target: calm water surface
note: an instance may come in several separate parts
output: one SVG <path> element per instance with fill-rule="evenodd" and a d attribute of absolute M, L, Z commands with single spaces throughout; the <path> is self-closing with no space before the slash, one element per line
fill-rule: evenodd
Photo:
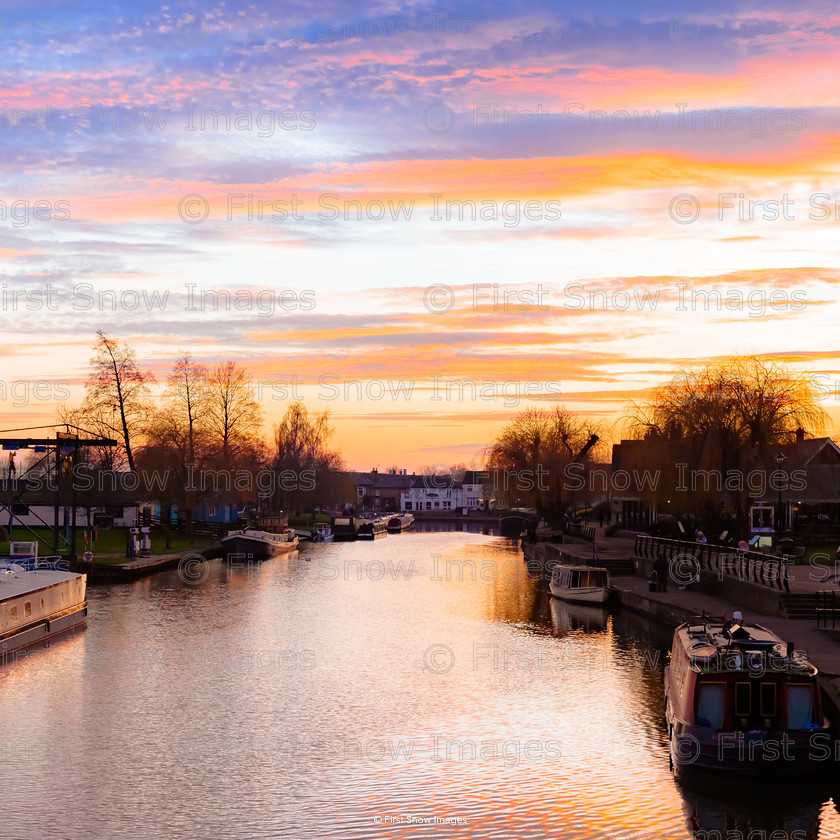
<path fill-rule="evenodd" d="M 90 588 L 88 629 L 0 668 L 0 838 L 338 838 L 429 837 L 666 840 L 696 836 L 800 840 L 840 838 L 840 819 L 829 796 L 814 794 L 784 805 L 774 791 L 747 798 L 722 790 L 703 793 L 677 787 L 670 774 L 663 716 L 662 670 L 670 639 L 667 630 L 630 614 L 569 606 L 548 598 L 543 585 L 526 577 L 521 552 L 496 537 L 454 532 L 394 535 L 368 542 L 321 545 L 250 567 L 231 568 L 217 561 L 128 584 Z M 409 819 L 461 820 L 455 825 L 394 822 Z"/>

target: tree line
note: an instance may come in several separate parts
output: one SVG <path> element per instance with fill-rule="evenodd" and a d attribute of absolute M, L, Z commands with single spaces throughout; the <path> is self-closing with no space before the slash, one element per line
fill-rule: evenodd
<path fill-rule="evenodd" d="M 680 368 L 670 378 L 649 390 L 646 399 L 628 404 L 622 417 L 611 426 L 558 405 L 551 409 L 527 409 L 505 426 L 485 453 L 488 467 L 515 475 L 542 473 L 542 482 L 525 492 L 511 495 L 511 502 L 532 505 L 553 524 L 580 505 L 605 501 L 608 492 L 578 493 L 579 482 L 567 481 L 572 463 L 589 470 L 601 469 L 608 476 L 611 465 L 605 438 L 645 442 L 635 450 L 637 459 L 631 466 L 655 472 L 656 482 L 638 490 L 640 500 L 677 516 L 704 522 L 710 530 L 748 527 L 749 506 L 756 500 L 756 490 L 746 481 L 703 481 L 685 485 L 685 467 L 707 476 L 746 475 L 778 469 L 775 451 L 795 441 L 799 429 L 811 436 L 825 432 L 830 420 L 823 406 L 824 390 L 816 376 L 762 356 L 734 356 L 699 365 Z"/>
<path fill-rule="evenodd" d="M 744 524 L 752 501 L 750 486 L 680 488 L 680 465 L 722 473 L 766 468 L 778 447 L 794 442 L 798 428 L 812 434 L 824 432 L 829 423 L 818 378 L 782 363 L 753 355 L 732 357 L 678 370 L 667 380 L 649 390 L 646 399 L 629 404 L 620 420 L 611 425 L 558 404 L 549 409 L 528 408 L 505 425 L 482 454 L 482 466 L 509 506 L 533 506 L 554 525 L 580 505 L 606 503 L 606 493 L 580 493 L 568 479 L 572 467 L 579 472 L 609 467 L 612 440 L 644 441 L 642 467 L 654 468 L 662 480 L 639 493 L 645 503 L 707 521 L 711 527 L 735 520 Z M 255 505 L 262 513 L 282 511 L 297 514 L 349 500 L 350 496 L 342 458 L 331 446 L 333 432 L 328 411 L 310 412 L 300 401 L 290 404 L 268 439 L 263 435 L 264 414 L 245 369 L 232 359 L 209 367 L 186 352 L 175 358 L 159 402 L 152 398 L 153 373 L 139 366 L 134 349 L 99 330 L 90 361 L 91 368 L 81 405 L 60 405 L 57 420 L 89 435 L 117 439 L 117 447 L 88 450 L 86 457 L 95 470 L 135 470 L 139 467 L 166 472 L 165 490 L 154 493 L 164 508 L 175 504 L 188 516 L 199 505 L 214 501 Z"/>
<path fill-rule="evenodd" d="M 184 513 L 188 522 L 197 506 L 212 502 L 252 505 L 257 513 L 298 513 L 335 502 L 343 493 L 336 476 L 344 464 L 330 444 L 333 433 L 328 412 L 310 412 L 300 401 L 290 405 L 268 440 L 263 436 L 264 411 L 254 394 L 248 372 L 233 359 L 208 367 L 186 351 L 175 359 L 158 403 L 152 397 L 155 375 L 139 366 L 134 348 L 98 330 L 82 403 L 76 406 L 60 404 L 56 418 L 84 435 L 117 440 L 117 446 L 86 449 L 87 466 L 99 471 L 142 470 L 165 475 L 162 491 L 158 477 L 154 494 L 166 517 L 174 504 Z"/>

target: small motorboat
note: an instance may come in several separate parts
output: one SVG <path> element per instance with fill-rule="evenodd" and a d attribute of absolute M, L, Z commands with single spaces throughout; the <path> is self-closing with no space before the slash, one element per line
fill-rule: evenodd
<path fill-rule="evenodd" d="M 576 565 L 559 565 L 553 569 L 550 584 L 550 591 L 553 596 L 568 601 L 582 603 L 603 603 L 607 601 L 610 593 L 609 586 L 610 582 L 609 571 L 604 568 Z"/>
<path fill-rule="evenodd" d="M 317 542 L 334 542 L 334 536 L 330 524 L 321 522 L 316 524 L 315 529 L 311 537 L 312 541 Z"/>

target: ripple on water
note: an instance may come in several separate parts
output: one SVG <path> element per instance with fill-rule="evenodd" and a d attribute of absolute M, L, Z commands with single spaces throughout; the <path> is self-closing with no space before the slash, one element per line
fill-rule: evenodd
<path fill-rule="evenodd" d="M 834 806 L 816 803 L 778 818 L 750 805 L 743 814 L 713 798 L 700 799 L 677 787 L 670 776 L 662 713 L 663 649 L 652 642 L 656 629 L 643 620 L 550 600 L 542 582 L 528 579 L 519 553 L 502 540 L 464 533 L 395 535 L 372 542 L 310 546 L 306 552 L 240 570 L 212 562 L 206 580 L 194 587 L 167 573 L 128 585 L 92 589 L 88 630 L 52 647 L 49 658 L 23 660 L 1 671 L 4 832 L 14 837 L 83 836 L 274 838 L 279 837 L 343 838 L 424 837 L 666 840 L 690 837 L 688 826 L 773 825 L 780 819 L 805 832 L 801 839 L 838 837 Z M 465 826 L 376 823 L 385 817 L 459 818 Z M 430 648 L 445 658 L 427 658 Z"/>

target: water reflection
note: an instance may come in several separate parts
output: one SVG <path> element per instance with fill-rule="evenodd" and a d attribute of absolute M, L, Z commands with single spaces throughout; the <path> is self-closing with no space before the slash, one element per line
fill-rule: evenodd
<path fill-rule="evenodd" d="M 91 591 L 88 630 L 50 649 L 50 659 L 14 662 L 0 671 L 0 787 L 3 791 L 5 836 L 83 836 L 275 838 L 489 837 L 655 840 L 708 836 L 698 832 L 766 828 L 766 836 L 743 834 L 741 840 L 768 840 L 771 825 L 821 840 L 838 836 L 838 816 L 825 791 L 811 791 L 805 800 L 767 810 L 777 791 L 728 803 L 725 784 L 704 793 L 675 784 L 669 770 L 662 678 L 671 631 L 634 614 L 571 604 L 550 598 L 545 581 L 528 578 L 519 548 L 502 539 L 466 533 L 408 533 L 368 542 L 310 545 L 293 554 L 236 568 L 213 560 L 188 584 L 174 572 Z M 463 824 L 433 827 L 377 822 L 384 817 L 457 817 Z"/>

